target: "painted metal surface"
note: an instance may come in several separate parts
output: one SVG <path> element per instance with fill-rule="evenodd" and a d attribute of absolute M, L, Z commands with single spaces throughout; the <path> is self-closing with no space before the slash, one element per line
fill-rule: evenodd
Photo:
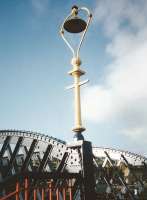
<path fill-rule="evenodd" d="M 48 151 L 48 145 L 50 145 L 51 150 L 50 148 L 49 158 L 45 158 L 47 163 L 47 160 L 54 160 L 52 159 L 62 160 L 64 153 L 67 152 L 69 153 L 69 157 L 67 163 L 67 169 L 72 172 L 78 172 L 80 169 L 80 159 L 78 151 L 73 149 L 71 150 L 65 142 L 56 138 L 45 135 L 38 133 L 25 131 L 13 130 L 1 130 L 0 133 L 0 158 L 3 158 L 4 163 L 10 157 L 10 151 L 14 151 L 14 149 L 20 137 L 24 138 L 23 139 L 21 146 L 19 147 L 19 151 L 17 152 L 17 156 L 18 162 L 20 161 L 21 162 L 22 155 L 25 157 L 31 147 L 33 140 L 37 140 L 37 142 L 38 142 L 33 151 L 33 155 L 31 155 L 35 163 L 36 160 L 36 166 L 38 162 L 39 162 L 37 157 L 39 156 L 41 160 L 42 159 L 46 151 Z M 95 157 L 105 161 L 106 157 L 105 152 L 107 152 L 111 158 L 117 162 L 123 161 L 122 155 L 124 155 L 127 160 L 130 164 L 134 166 L 139 166 L 144 164 L 142 163 L 147 163 L 147 158 L 143 156 L 133 153 L 126 151 L 109 148 L 97 147 L 93 147 L 93 153 Z M 49 170 L 49 166 L 46 166 L 46 169 Z"/>
<path fill-rule="evenodd" d="M 57 177 L 65 172 L 64 177 L 68 178 L 74 174 L 78 176 L 74 178 L 74 187 L 71 191 L 68 187 L 68 192 L 72 199 L 82 199 L 80 195 L 81 189 L 79 185 L 91 183 L 88 180 L 84 182 L 84 174 L 86 178 L 91 172 L 91 178 L 93 171 L 94 167 L 96 186 L 99 196 L 107 192 L 100 193 L 102 188 L 106 191 L 108 187 L 109 187 L 115 200 L 117 193 L 117 188 L 124 188 L 129 195 L 130 199 L 134 199 L 134 189 L 136 186 L 143 189 L 147 182 L 147 158 L 143 156 L 132 153 L 126 151 L 113 149 L 109 148 L 95 147 L 92 148 L 92 152 L 88 155 L 88 146 L 82 150 L 83 141 L 79 141 L 68 144 L 61 140 L 41 134 L 32 132 L 15 130 L 1 130 L 0 133 L 0 189 L 4 186 L 10 178 L 20 174 L 20 176 L 27 172 L 40 174 L 42 177 L 46 178 L 47 174 L 45 173 L 52 174 L 49 178 L 54 179 L 54 183 L 59 186 L 61 183 Z M 32 191 L 35 199 L 44 198 L 46 191 L 43 187 L 39 194 L 35 187 Z M 125 167 L 128 171 L 126 171 L 134 182 L 130 184 L 127 183 L 127 178 L 122 175 L 121 169 Z M 66 200 L 66 189 L 65 186 L 59 194 L 56 190 L 57 197 L 59 200 L 62 192 L 62 198 Z M 51 182 L 49 182 L 47 192 L 51 200 L 52 189 Z M 15 195 L 17 200 L 18 196 L 18 191 L 20 185 L 16 183 L 15 193 L 11 190 L 12 194 Z M 136 177 L 136 169 L 141 171 L 141 176 L 145 177 L 142 181 L 137 175 Z M 0 190 L 1 199 L 5 197 L 7 193 L 7 191 Z M 25 183 L 24 188 L 28 188 L 28 181 L 24 180 Z M 91 187 L 91 192 L 94 185 L 91 184 L 84 187 Z M 89 167 L 89 159 L 94 160 Z M 26 191 L 24 194 L 25 198 L 26 200 L 28 195 Z M 83 176 L 82 182 L 78 175 Z M 37 185 L 37 182 L 33 182 L 34 185 Z M 83 187 L 82 191 L 85 193 Z M 85 156 L 83 160 L 83 155 Z"/>

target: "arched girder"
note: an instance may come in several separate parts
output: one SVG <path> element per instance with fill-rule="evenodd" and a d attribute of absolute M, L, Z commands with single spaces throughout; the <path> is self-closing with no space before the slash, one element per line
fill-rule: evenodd
<path fill-rule="evenodd" d="M 34 132 L 14 130 L 0 130 L 0 183 L 2 184 L 7 178 L 15 176 L 15 174 L 28 172 L 53 173 L 55 171 L 58 173 L 66 172 L 70 174 L 74 173 L 78 174 L 79 172 L 83 170 L 81 154 L 82 150 L 82 143 L 76 143 L 67 144 L 63 141 L 56 138 Z M 111 182 L 111 178 L 113 179 L 117 170 L 117 176 L 123 185 L 129 190 L 126 183 L 126 177 L 123 178 L 119 171 L 122 167 L 122 164 L 126 166 L 130 171 L 134 167 L 139 167 L 146 170 L 147 158 L 143 156 L 132 153 L 126 151 L 100 147 L 93 147 L 93 156 L 96 169 L 95 175 L 97 178 L 97 183 L 99 183 L 99 178 L 103 173 L 103 178 L 107 186 L 111 186 L 114 191 L 115 188 Z M 112 172 L 113 172 L 112 177 L 108 177 L 108 171 Z M 108 165 L 111 168 L 108 170 Z M 134 176 L 136 181 L 137 177 Z M 132 174 L 134 175 L 134 171 Z M 145 174 L 146 180 L 147 178 Z"/>
<path fill-rule="evenodd" d="M 53 167 L 61 161 L 65 153 L 68 152 L 69 156 L 66 165 L 66 169 L 72 172 L 77 172 L 81 170 L 80 161 L 80 156 L 78 151 L 73 149 L 71 150 L 65 142 L 56 138 L 45 135 L 38 133 L 29 131 L 11 130 L 0 130 L 0 155 L 5 163 L 8 162 L 9 165 L 12 165 L 13 161 L 16 165 L 16 160 L 20 166 L 22 161 L 23 165 L 22 168 L 28 167 L 30 171 L 31 168 L 37 166 L 41 171 L 41 167 L 44 170 L 51 171 Z M 102 162 L 105 163 L 107 158 L 105 153 L 106 151 L 117 166 L 122 162 L 124 162 L 123 155 L 130 165 L 136 166 L 140 166 L 147 163 L 147 159 L 143 156 L 135 154 L 130 152 L 108 148 L 98 147 L 93 147 L 93 152 L 94 156 Z M 21 144 L 19 142 L 20 138 L 22 138 Z M 19 149 L 15 149 L 18 144 Z M 15 173 L 15 169 L 13 169 L 13 173 Z M 29 166 L 23 166 L 27 164 Z M 17 169 L 18 171 L 21 169 Z M 29 157 L 28 152 L 30 155 Z"/>
<path fill-rule="evenodd" d="M 119 150 L 111 148 L 99 147 L 93 147 L 93 153 L 95 157 L 100 159 L 100 158 L 104 160 L 106 157 L 105 151 L 106 152 L 107 152 L 111 158 L 112 159 L 115 161 L 116 161 L 116 163 L 120 162 L 124 162 L 123 155 L 126 158 L 129 163 L 130 164 L 134 166 L 141 166 L 144 164 L 142 163 L 147 163 L 147 158 L 143 156 L 130 152 L 122 150 Z"/>
<path fill-rule="evenodd" d="M 68 147 L 64 141 L 45 135 L 33 132 L 26 131 L 12 130 L 0 130 L 0 156 L 1 166 L 0 172 L 2 181 L 7 175 L 14 174 L 21 171 L 34 171 L 32 170 L 46 171 L 50 172 L 56 169 L 60 169 L 65 165 L 67 171 L 72 172 L 78 173 L 81 169 L 80 164 L 80 157 L 77 150 L 72 149 Z M 64 158 L 67 163 L 62 162 Z M 64 157 L 68 157 L 68 159 Z"/>

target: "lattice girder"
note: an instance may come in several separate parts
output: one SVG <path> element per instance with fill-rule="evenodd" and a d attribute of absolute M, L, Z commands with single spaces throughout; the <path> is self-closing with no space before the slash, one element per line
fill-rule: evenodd
<path fill-rule="evenodd" d="M 16 174 L 20 173 L 29 172 L 52 173 L 55 171 L 58 173 L 66 172 L 70 174 L 74 173 L 79 174 L 83 170 L 81 154 L 81 147 L 82 143 L 80 141 L 76 143 L 74 148 L 74 143 L 70 145 L 59 139 L 33 132 L 22 131 L 16 130 L 1 130 L 0 133 L 0 183 L 2 184 L 8 177 L 12 177 Z M 102 181 L 105 185 L 105 187 L 110 187 L 115 195 L 115 177 L 119 178 L 118 185 L 123 186 L 130 192 L 130 199 L 132 194 L 132 193 L 127 182 L 127 177 L 133 177 L 133 185 L 137 181 L 144 186 L 147 182 L 147 158 L 143 156 L 132 153 L 125 151 L 108 148 L 97 147 L 93 147 L 93 155 L 95 170 L 96 183 L 100 186 Z M 143 183 L 135 174 L 137 169 L 141 171 L 141 176 L 143 176 Z M 112 177 L 108 178 L 108 171 L 111 171 Z M 103 180 L 104 181 L 100 180 L 102 175 Z M 113 179 L 114 183 L 111 183 Z"/>

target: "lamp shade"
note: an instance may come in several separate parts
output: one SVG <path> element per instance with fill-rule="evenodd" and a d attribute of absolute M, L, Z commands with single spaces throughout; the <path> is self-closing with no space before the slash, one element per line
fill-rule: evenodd
<path fill-rule="evenodd" d="M 68 32 L 73 33 L 79 33 L 85 30 L 85 29 L 87 25 L 87 24 L 84 20 L 79 18 L 80 17 L 75 16 L 73 17 L 72 17 L 66 21 L 65 21 L 64 25 L 64 29 Z"/>

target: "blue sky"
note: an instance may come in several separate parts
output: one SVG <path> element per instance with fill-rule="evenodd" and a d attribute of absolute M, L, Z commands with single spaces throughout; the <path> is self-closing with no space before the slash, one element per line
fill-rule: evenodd
<path fill-rule="evenodd" d="M 84 124 L 88 130 L 84 133 L 86 139 L 92 141 L 94 146 L 104 146 L 127 150 L 144 154 L 147 152 L 147 125 L 147 96 L 146 65 L 145 54 L 147 47 L 147 18 L 146 13 L 147 3 L 142 0 L 138 5 L 138 1 L 120 0 L 113 0 L 110 5 L 109 0 L 73 1 L 33 0 L 0 0 L 0 90 L 1 94 L 0 103 L 0 129 L 18 129 L 38 131 L 67 141 L 72 140 L 73 136 L 72 129 L 74 122 L 73 95 L 72 91 L 64 91 L 65 87 L 72 84 L 73 80 L 67 73 L 71 68 L 70 62 L 72 55 L 60 37 L 59 32 L 59 28 L 64 19 L 70 11 L 71 7 L 75 4 L 88 7 L 93 12 L 93 20 L 88 32 L 83 46 L 81 52 L 82 68 L 87 72 L 85 78 L 90 79 L 90 83 L 82 88 L 82 109 Z"/>

